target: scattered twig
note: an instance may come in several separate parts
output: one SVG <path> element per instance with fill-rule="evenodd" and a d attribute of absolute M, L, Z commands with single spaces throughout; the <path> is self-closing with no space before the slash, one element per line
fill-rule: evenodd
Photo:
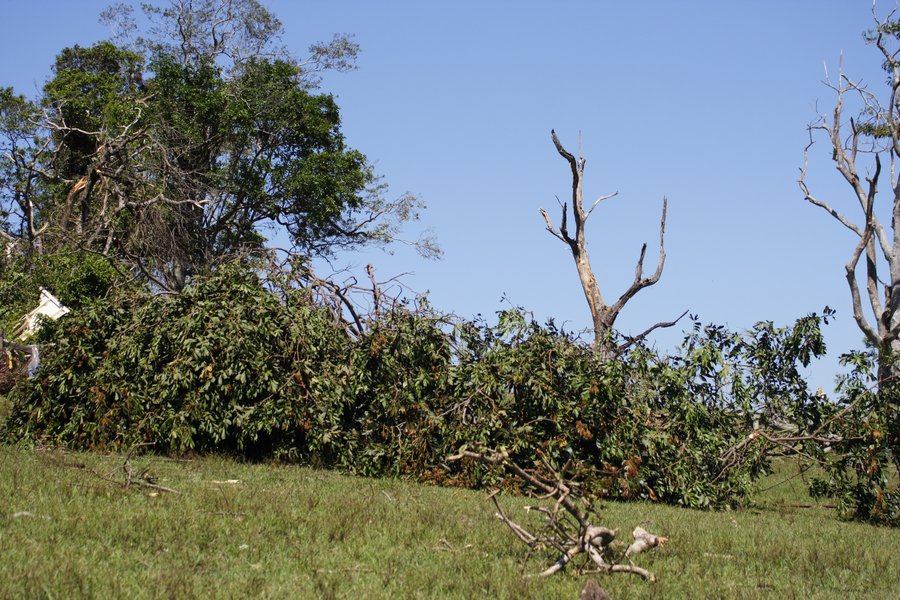
<path fill-rule="evenodd" d="M 154 446 L 155 442 L 146 442 L 133 445 L 128 453 L 122 466 L 126 478 L 123 486 L 128 489 L 133 482 L 134 484 L 168 493 L 179 494 L 178 491 L 168 487 L 160 485 L 156 483 L 156 478 L 149 473 L 149 468 L 144 468 L 139 475 L 135 478 L 131 463 L 131 459 L 135 451 L 142 446 Z"/>
<path fill-rule="evenodd" d="M 113 477 L 114 470 L 107 474 L 103 474 L 81 462 L 67 462 L 63 460 L 59 461 L 60 466 L 85 470 L 98 479 L 121 486 L 127 490 L 133 485 L 173 494 L 180 494 L 175 489 L 158 484 L 156 478 L 150 473 L 149 468 L 144 468 L 136 476 L 131 460 L 138 447 L 155 445 L 150 443 L 140 443 L 132 446 L 120 467 L 124 475 L 124 480 L 120 480 Z"/>

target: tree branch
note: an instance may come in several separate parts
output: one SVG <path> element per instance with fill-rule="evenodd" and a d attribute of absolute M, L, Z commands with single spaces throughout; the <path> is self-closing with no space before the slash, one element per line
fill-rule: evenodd
<path fill-rule="evenodd" d="M 805 181 L 808 168 L 808 150 L 813 144 L 812 133 L 810 130 L 810 142 L 804 151 L 804 164 L 800 171 L 800 176 L 798 180 L 798 184 L 804 196 L 804 199 L 824 210 L 843 225 L 861 237 L 864 234 L 860 228 L 835 210 L 826 202 L 818 199 L 812 195 Z"/>
<path fill-rule="evenodd" d="M 573 182 L 578 179 L 579 175 L 577 162 L 575 156 L 566 150 L 562 145 L 555 131 L 556 130 L 551 130 L 551 138 L 559 154 L 569 162 L 572 172 L 573 178 Z M 573 183 L 573 190 L 575 189 Z"/>
<path fill-rule="evenodd" d="M 523 468 L 510 458 L 506 450 L 497 451 L 488 449 L 476 452 L 467 450 L 463 447 L 456 455 L 449 456 L 447 460 L 451 462 L 469 458 L 509 470 L 524 483 L 532 494 L 536 492 L 541 498 L 555 500 L 553 507 L 524 507 L 528 511 L 536 511 L 547 519 L 541 535 L 535 535 L 511 519 L 503 510 L 497 499 L 498 490 L 491 492 L 490 497 L 497 509 L 496 517 L 508 527 L 529 549 L 528 557 L 536 550 L 554 550 L 560 554 L 551 565 L 536 575 L 542 577 L 550 576 L 561 571 L 575 559 L 583 554 L 587 556 L 586 564 L 595 568 L 591 571 L 608 573 L 619 572 L 635 574 L 655 582 L 655 576 L 647 570 L 633 565 L 618 564 L 625 559 L 629 561 L 642 551 L 664 544 L 668 539 L 656 536 L 639 527 L 634 530 L 635 542 L 615 560 L 607 561 L 607 555 L 618 531 L 591 524 L 590 519 L 595 514 L 589 501 L 580 494 L 577 485 L 565 479 L 542 458 L 543 469 L 541 473 Z M 581 567 L 580 573 L 587 572 Z"/>
<path fill-rule="evenodd" d="M 563 242 L 568 244 L 568 240 L 558 231 L 552 223 L 548 214 L 544 208 L 540 208 L 539 210 L 544 219 L 546 225 L 546 229 L 553 235 Z"/>
<path fill-rule="evenodd" d="M 642 289 L 652 286 L 658 282 L 662 274 L 666 258 L 664 242 L 666 218 L 667 216 L 667 198 L 664 197 L 660 227 L 659 260 L 656 271 L 649 277 L 643 279 L 643 262 L 646 251 L 646 244 L 643 245 L 641 251 L 635 270 L 635 278 L 631 285 L 620 297 L 615 304 L 608 309 L 613 318 L 618 314 L 628 301 Z"/>
<path fill-rule="evenodd" d="M 613 192 L 613 193 L 601 196 L 596 200 L 588 211 L 585 217 L 585 221 L 588 218 L 600 202 L 618 196 L 618 191 Z"/>
<path fill-rule="evenodd" d="M 850 260 L 845 267 L 846 275 L 851 294 L 854 318 L 868 340 L 877 346 L 881 341 L 881 336 L 868 322 L 863 312 L 860 293 L 855 274 L 856 267 L 864 249 L 868 246 L 872 233 L 872 219 L 873 199 L 870 199 L 866 217 L 866 226 Z"/>

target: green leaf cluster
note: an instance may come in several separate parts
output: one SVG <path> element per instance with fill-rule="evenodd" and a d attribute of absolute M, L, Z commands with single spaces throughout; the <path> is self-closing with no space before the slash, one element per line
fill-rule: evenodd
<path fill-rule="evenodd" d="M 21 256 L 5 264 L 0 264 L 0 328 L 8 332 L 14 330 L 24 315 L 38 306 L 41 288 L 45 288 L 55 295 L 63 304 L 71 309 L 80 309 L 95 300 L 104 297 L 113 285 L 122 278 L 111 262 L 95 254 L 86 252 L 67 252 L 44 256 L 34 257 L 29 267 Z"/>
<path fill-rule="evenodd" d="M 900 386 L 895 382 L 882 382 L 880 386 L 876 386 L 879 358 L 876 351 L 853 352 L 842 356 L 842 363 L 853 370 L 839 378 L 840 396 L 823 417 L 826 426 L 822 435 L 831 440 L 808 448 L 824 467 L 823 474 L 812 481 L 811 491 L 815 496 L 836 498 L 842 516 L 893 526 L 900 526 L 900 419 Z"/>

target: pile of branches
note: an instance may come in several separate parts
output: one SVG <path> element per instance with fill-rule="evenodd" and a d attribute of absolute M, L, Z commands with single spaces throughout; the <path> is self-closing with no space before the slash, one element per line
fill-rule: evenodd
<path fill-rule="evenodd" d="M 893 523 L 900 512 L 900 498 L 892 477 L 898 455 L 897 396 L 872 384 L 867 356 L 851 357 L 859 367 L 846 381 L 837 401 L 809 391 L 801 369 L 824 350 L 820 327 L 832 314 L 812 314 L 785 328 L 763 321 L 744 334 L 695 322 L 679 353 L 668 357 L 635 343 L 614 360 L 602 360 L 590 345 L 550 322 L 541 326 L 523 309 L 500 311 L 496 325 L 434 311 L 423 297 L 405 301 L 398 280 L 377 281 L 372 267 L 366 277 L 319 277 L 302 261 L 283 263 L 270 256 L 249 255 L 237 262 L 226 261 L 173 296 L 121 285 L 41 330 L 41 370 L 29 379 L 24 347 L 6 344 L 0 360 L 0 375 L 11 404 L 0 437 L 106 451 L 154 441 L 156 453 L 225 452 L 252 459 L 272 458 L 371 476 L 406 477 L 437 484 L 479 488 L 496 485 L 498 471 L 479 461 L 446 462 L 461 446 L 510 449 L 509 462 L 529 467 L 539 455 L 549 464 L 583 470 L 585 489 L 596 498 L 651 501 L 702 509 L 741 506 L 775 454 L 799 456 L 815 462 L 830 476 L 813 490 L 830 497 L 839 496 L 848 516 Z M 573 513 L 572 533 L 556 531 L 557 540 L 583 540 L 587 516 Z M 552 472 L 550 476 L 535 491 L 544 495 L 557 488 Z M 591 556 L 593 542 L 578 550 L 599 568 Z M 561 504 L 554 525 L 569 511 Z"/>
<path fill-rule="evenodd" d="M 614 547 L 618 531 L 595 523 L 599 516 L 588 499 L 574 481 L 568 480 L 543 459 L 540 469 L 525 469 L 511 459 L 507 451 L 486 449 L 481 451 L 472 451 L 462 448 L 458 454 L 448 457 L 451 462 L 469 459 L 500 467 L 514 475 L 525 488 L 526 492 L 543 500 L 553 500 L 552 506 L 526 506 L 527 512 L 535 511 L 543 516 L 543 526 L 535 533 L 513 520 L 502 507 L 498 500 L 499 490 L 491 491 L 490 496 L 497 510 L 496 517 L 508 527 L 528 548 L 526 563 L 534 553 L 549 551 L 557 557 L 552 564 L 536 575 L 543 577 L 549 576 L 561 571 L 568 565 L 578 563 L 577 570 L 578 574 L 597 573 L 631 573 L 650 581 L 656 581 L 655 574 L 634 564 L 631 560 L 642 552 L 667 543 L 668 539 L 651 533 L 638 526 L 633 531 L 634 541 L 621 552 Z"/>

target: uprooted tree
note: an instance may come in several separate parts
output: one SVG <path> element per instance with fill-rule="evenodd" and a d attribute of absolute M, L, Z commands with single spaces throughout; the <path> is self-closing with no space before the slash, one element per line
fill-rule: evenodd
<path fill-rule="evenodd" d="M 572 254 L 591 314 L 596 348 L 604 358 L 612 358 L 623 348 L 617 346 L 612 336 L 615 321 L 627 302 L 641 290 L 657 283 L 661 277 L 666 259 L 664 242 L 667 206 L 667 199 L 664 197 L 660 227 L 659 260 L 656 270 L 646 277 L 643 269 L 647 246 L 645 242 L 642 246 L 635 270 L 635 279 L 613 304 L 607 304 L 599 287 L 586 246 L 585 231 L 586 221 L 601 201 L 615 197 L 619 192 L 601 196 L 586 211 L 583 201 L 583 180 L 586 161 L 579 146 L 578 158 L 563 147 L 556 133 L 552 129 L 551 136 L 558 153 L 569 163 L 572 174 L 572 187 L 571 210 L 575 229 L 573 234 L 568 231 L 568 203 L 561 203 L 561 220 L 558 229 L 552 222 L 546 210 L 540 209 L 548 231 L 568 246 Z M 636 336 L 628 338 L 627 345 L 641 340 L 655 329 L 673 326 L 681 317 L 673 321 L 656 323 Z"/>

